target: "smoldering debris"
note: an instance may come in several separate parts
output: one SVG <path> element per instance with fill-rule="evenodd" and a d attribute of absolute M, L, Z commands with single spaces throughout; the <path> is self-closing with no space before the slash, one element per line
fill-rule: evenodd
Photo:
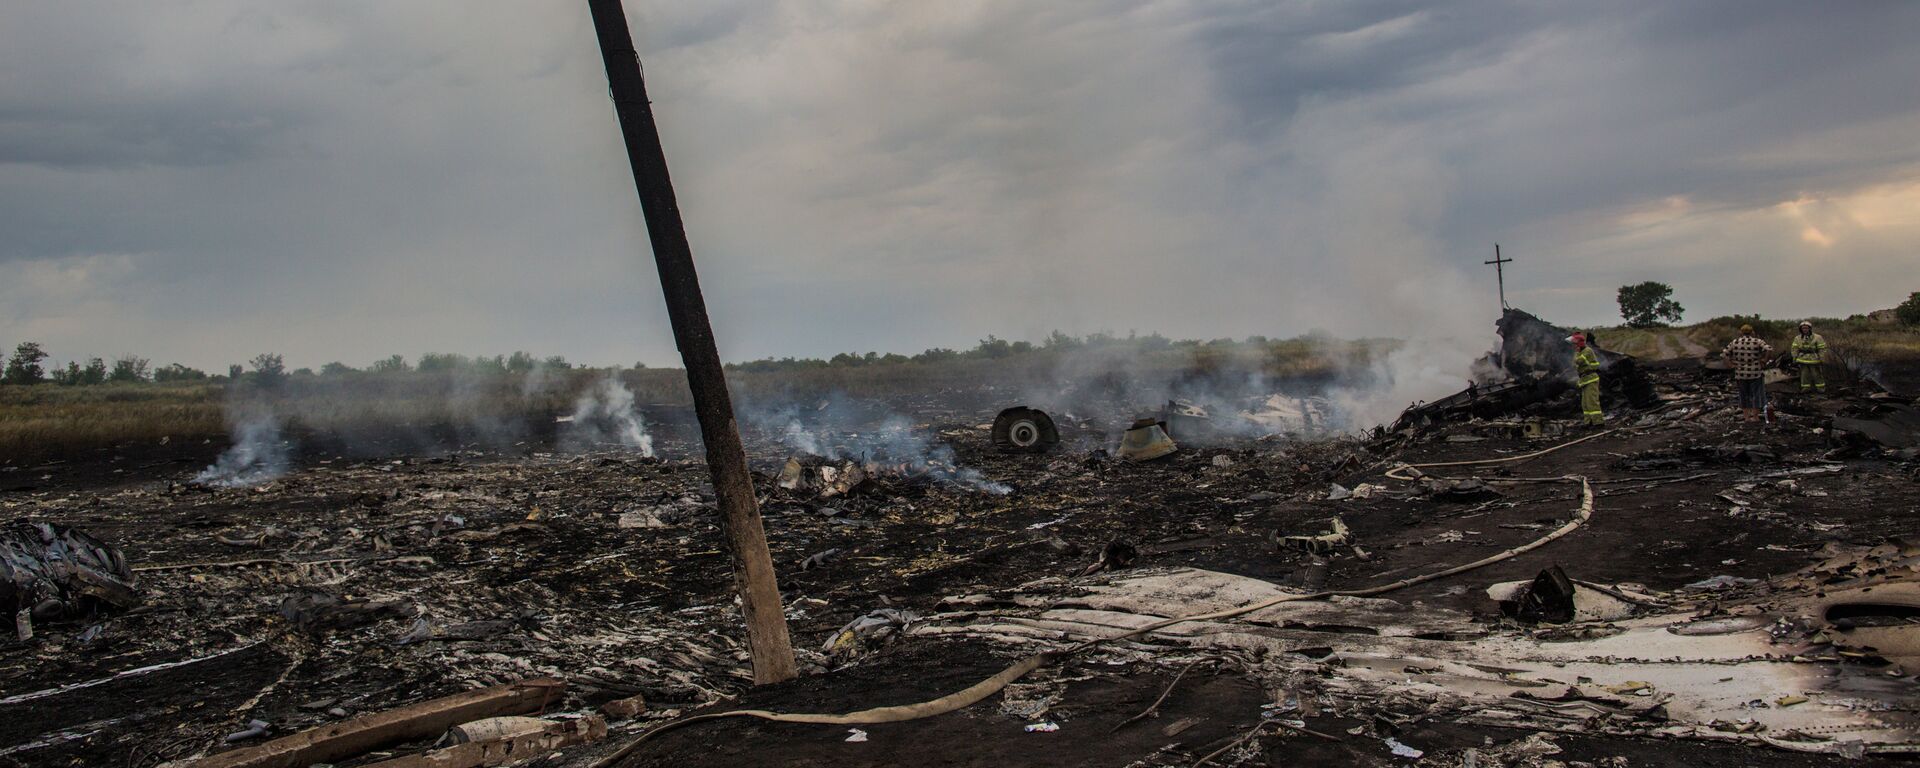
<path fill-rule="evenodd" d="M 1522 310 L 1508 308 L 1496 324 L 1501 340 L 1499 346 L 1474 364 L 1475 379 L 1459 392 L 1426 402 L 1413 403 L 1392 424 L 1375 429 L 1375 436 L 1401 435 L 1442 422 L 1513 416 L 1530 408 L 1558 400 L 1576 388 L 1569 331 L 1552 325 Z M 1603 404 L 1647 408 L 1659 404 L 1652 383 L 1633 357 L 1593 346 L 1600 360 Z"/>
<path fill-rule="evenodd" d="M 977 469 L 962 465 L 951 445 L 935 440 L 927 427 L 915 424 L 906 418 L 893 413 L 871 427 L 840 431 L 810 430 L 793 418 L 778 428 L 778 439 L 796 452 L 781 467 L 777 482 L 779 487 L 828 498 L 872 489 L 874 483 L 894 483 L 908 485 L 934 484 L 1002 496 L 1013 491 L 1010 485 L 989 479 Z"/>
<path fill-rule="evenodd" d="M 1011 493 L 1011 486 L 988 480 L 978 470 L 960 466 L 951 458 L 934 453 L 928 457 L 908 461 L 835 459 L 804 453 L 793 455 L 786 460 L 775 479 L 775 486 L 804 496 L 825 499 L 865 494 L 879 494 L 902 488 L 941 485 L 996 495 Z"/>
<path fill-rule="evenodd" d="M 273 481 L 286 473 L 290 466 L 290 448 L 283 436 L 279 417 L 269 410 L 257 407 L 243 407 L 231 429 L 231 445 L 216 461 L 194 477 L 192 482 L 210 487 L 231 488 L 254 486 Z"/>
<path fill-rule="evenodd" d="M 576 400 L 572 413 L 562 419 L 561 443 L 564 449 L 574 451 L 587 451 L 617 448 L 635 452 L 644 457 L 654 457 L 654 442 L 646 427 L 645 421 L 637 409 L 633 392 L 616 378 L 609 376 L 587 390 Z"/>

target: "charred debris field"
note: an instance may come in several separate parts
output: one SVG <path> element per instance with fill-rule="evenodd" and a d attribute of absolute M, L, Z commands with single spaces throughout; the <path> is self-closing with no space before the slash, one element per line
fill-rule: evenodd
<path fill-rule="evenodd" d="M 1205 407 L 1114 399 L 1051 416 L 1031 450 L 1010 449 L 994 391 L 842 401 L 745 435 L 802 675 L 790 683 L 752 687 L 741 616 L 689 414 L 648 408 L 649 451 L 549 448 L 356 458 L 310 447 L 282 475 L 208 484 L 202 446 L 147 447 L 138 455 L 42 465 L 4 476 L 0 598 L 15 620 L 0 648 L 0 765 L 847 765 L 1728 765 L 1849 765 L 1905 762 L 1920 746 L 1920 549 L 1904 541 L 1920 508 L 1919 424 L 1909 396 L 1862 382 L 1807 400 L 1778 384 L 1776 423 L 1744 424 L 1717 363 L 1610 359 L 1607 426 L 1584 431 L 1553 355 L 1510 348 L 1529 331 L 1510 316 L 1502 377 L 1415 409 L 1371 434 L 1327 431 L 1324 400 L 1284 397 Z M 899 722 L 805 723 L 733 716 L 660 729 L 691 716 L 736 711 L 833 714 L 942 699 L 1037 655 L 1031 670 L 953 712 Z M 1210 617 L 1138 631 L 1168 618 Z"/>

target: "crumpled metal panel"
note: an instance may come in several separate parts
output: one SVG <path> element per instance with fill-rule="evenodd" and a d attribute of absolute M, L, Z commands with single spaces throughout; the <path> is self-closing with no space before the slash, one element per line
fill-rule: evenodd
<path fill-rule="evenodd" d="M 11 612 L 29 609 L 35 619 L 42 620 L 87 614 L 105 606 L 125 608 L 140 604 L 133 573 L 120 550 L 74 528 L 50 523 L 16 521 L 0 529 L 0 606 Z"/>

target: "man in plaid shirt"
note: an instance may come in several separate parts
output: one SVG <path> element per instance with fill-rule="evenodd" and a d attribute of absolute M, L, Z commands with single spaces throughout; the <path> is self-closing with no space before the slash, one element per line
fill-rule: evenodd
<path fill-rule="evenodd" d="M 1724 350 L 1724 356 L 1734 368 L 1734 378 L 1739 391 L 1740 404 L 1746 421 L 1751 422 L 1758 421 L 1767 399 L 1764 385 L 1763 372 L 1774 351 L 1770 345 L 1756 336 L 1752 325 L 1746 324 L 1741 327 L 1741 336 L 1731 341 Z"/>

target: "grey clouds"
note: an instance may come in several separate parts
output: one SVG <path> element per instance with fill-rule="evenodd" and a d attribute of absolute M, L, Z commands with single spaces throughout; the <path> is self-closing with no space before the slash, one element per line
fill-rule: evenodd
<path fill-rule="evenodd" d="M 980 337 L 1134 329 L 1201 338 L 1302 332 L 1485 340 L 1497 307 L 1483 261 L 1496 240 L 1515 259 L 1509 298 L 1561 323 L 1608 323 L 1617 286 L 1649 279 L 1672 283 L 1691 313 L 1842 314 L 1891 305 L 1913 290 L 1920 217 L 1920 4 L 1867 2 L 1413 3 L 1408 2 L 628 3 L 724 356 L 730 359 L 969 345 Z M 583 3 L 8 3 L 0 30 L 0 342 L 39 339 L 59 358 L 130 353 L 213 368 L 273 350 L 297 367 L 432 351 L 488 353 L 525 349 L 601 364 L 677 361 Z"/>

